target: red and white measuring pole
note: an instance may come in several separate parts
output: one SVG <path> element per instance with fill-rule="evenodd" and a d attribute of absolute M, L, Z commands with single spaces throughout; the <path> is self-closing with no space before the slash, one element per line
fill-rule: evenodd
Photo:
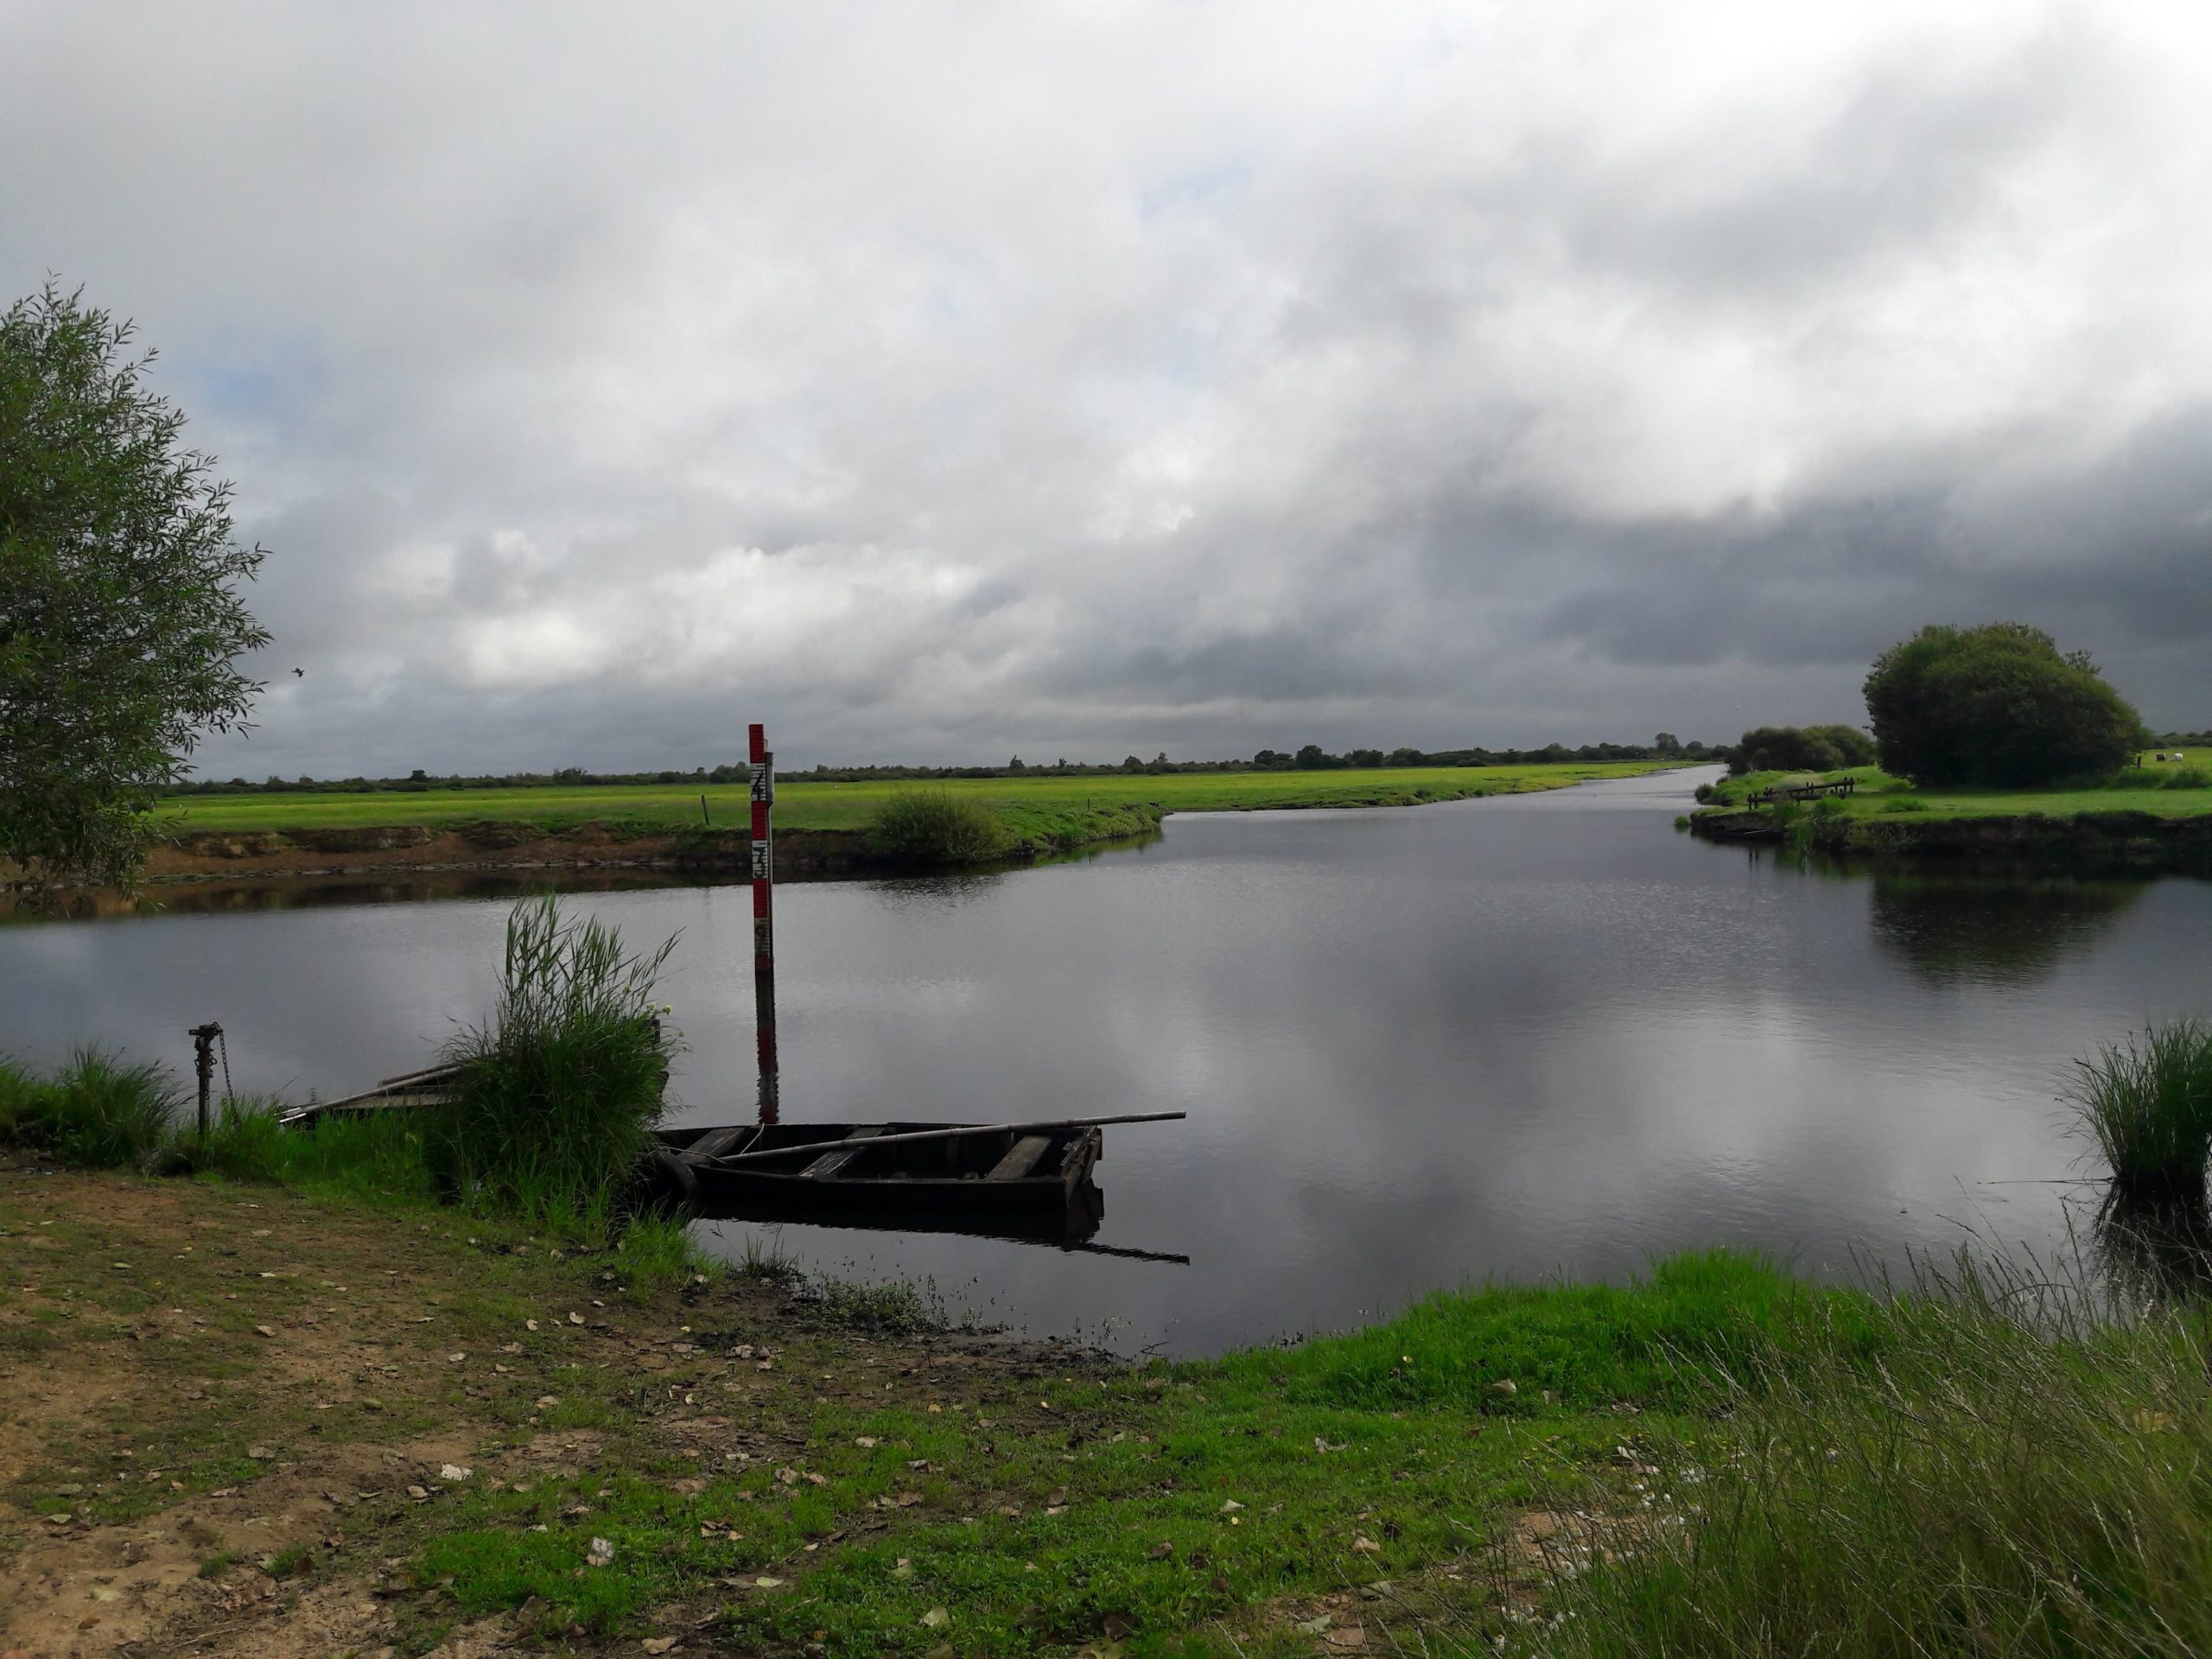
<path fill-rule="evenodd" d="M 764 725 L 753 722 L 749 728 L 752 884 L 760 1121 L 775 1122 L 779 1111 L 775 1014 L 772 908 L 772 811 L 774 791 L 773 754 L 766 749 Z"/>
<path fill-rule="evenodd" d="M 773 966 L 772 934 L 772 814 L 774 788 L 772 754 L 766 749 L 764 726 L 756 722 L 749 727 L 752 878 L 754 950 L 756 974 L 772 974 Z"/>

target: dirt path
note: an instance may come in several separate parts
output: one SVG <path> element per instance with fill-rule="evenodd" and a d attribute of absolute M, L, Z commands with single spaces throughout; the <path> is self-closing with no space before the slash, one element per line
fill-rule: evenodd
<path fill-rule="evenodd" d="M 639 1439 L 705 1465 L 805 1443 L 809 1409 L 829 1402 L 1008 1383 L 1035 1370 L 1039 1354 L 940 1336 L 877 1338 L 794 1316 L 774 1287 L 740 1279 L 632 1298 L 607 1262 L 573 1261 L 521 1240 L 470 1237 L 468 1222 L 334 1205 L 282 1191 L 14 1169 L 0 1177 L 0 1655 L 268 1656 L 435 1650 L 455 1657 L 509 1651 L 527 1622 L 508 1614 L 470 1623 L 401 1572 L 450 1497 L 626 1466 Z M 709 1385 L 744 1405 L 703 1420 L 690 1402 Z M 671 1629 L 711 1619 L 712 1607 L 664 1609 Z M 719 1354 L 692 1337 L 710 1325 L 725 1336 Z"/>

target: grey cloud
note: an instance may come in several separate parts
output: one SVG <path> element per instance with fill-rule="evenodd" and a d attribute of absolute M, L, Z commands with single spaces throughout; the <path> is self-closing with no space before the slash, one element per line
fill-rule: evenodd
<path fill-rule="evenodd" d="M 764 715 L 799 760 L 1248 753 L 1264 743 L 1541 743 L 1852 715 L 1866 658 L 1924 620 L 2021 615 L 2095 651 L 2155 721 L 2210 721 L 2212 357 L 2197 276 L 2212 251 L 2212 43 L 2183 16 L 2018 3 L 1806 18 L 1719 2 L 1649 11 L 1592 3 L 1519 12 L 1273 7 L 641 12 L 614 32 L 593 7 L 149 13 L 123 38 L 93 10 L 31 3 L 0 25 L 0 286 L 25 292 L 52 269 L 141 322 L 170 388 L 238 482 L 243 527 L 273 550 L 255 600 L 278 637 L 259 731 L 207 752 L 213 772 L 697 764 Z"/>

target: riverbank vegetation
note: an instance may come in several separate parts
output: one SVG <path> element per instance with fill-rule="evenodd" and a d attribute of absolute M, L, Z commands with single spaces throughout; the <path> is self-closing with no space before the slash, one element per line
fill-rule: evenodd
<path fill-rule="evenodd" d="M 1773 770 L 1736 775 L 1700 787 L 1696 797 L 1703 807 L 1729 811 L 1747 810 L 1756 798 L 1781 785 L 1851 781 L 1853 793 L 1833 798 L 1831 816 L 1866 818 L 1908 815 L 1946 817 L 2010 816 L 2070 817 L 2081 813 L 2129 811 L 2173 817 L 2212 813 L 2212 747 L 2164 750 L 2171 759 L 2127 766 L 2109 775 L 2068 781 L 2060 787 L 2028 789 L 1927 788 L 1872 766 L 1818 771 Z"/>
<path fill-rule="evenodd" d="M 1643 775 L 1683 761 L 1641 760 L 1440 768 L 1067 776 L 1034 772 L 1019 777 L 946 779 L 931 786 L 952 799 L 977 801 L 1020 830 L 1023 816 L 1143 804 L 1171 812 L 1401 804 L 1560 787 L 1595 779 Z M 592 823 L 662 833 L 704 824 L 742 834 L 749 809 L 748 790 L 736 785 L 699 788 L 689 785 L 432 791 L 398 796 L 336 792 L 193 797 L 161 814 L 162 834 L 237 834 L 385 825 L 463 825 L 488 820 L 556 830 Z M 887 802 L 913 786 L 904 779 L 819 784 L 799 779 L 777 784 L 776 829 L 862 833 Z"/>
<path fill-rule="evenodd" d="M 0 1549 L 24 1590 L 0 1617 L 13 1641 L 104 1612 L 116 1635 L 223 1653 L 241 1630 L 313 1628 L 343 1648 L 631 1639 L 832 1654 L 1300 1654 L 1338 1651 L 2183 1655 L 2212 1640 L 2212 1503 L 2197 1473 L 2212 1456 L 2202 1314 L 2164 1305 L 2132 1312 L 1987 1271 L 1926 1273 L 1897 1288 L 1820 1287 L 1739 1254 L 1671 1258 L 1626 1286 L 1478 1287 L 1440 1295 L 1364 1330 L 1184 1363 L 1125 1367 L 1070 1349 L 997 1343 L 973 1332 L 870 1323 L 868 1298 L 793 1298 L 783 1271 L 640 1281 L 622 1254 L 554 1248 L 518 1224 L 269 1185 L 0 1170 L 0 1347 L 33 1367 L 0 1412 L 16 1473 L 0 1491 Z M 128 1597 L 94 1605 L 88 1589 L 138 1539 Z"/>
<path fill-rule="evenodd" d="M 894 792 L 877 809 L 866 830 L 872 849 L 883 859 L 899 866 L 922 868 L 976 864 L 1005 856 L 1014 841 L 1008 826 L 981 800 L 955 796 L 944 789 L 906 788 Z"/>
<path fill-rule="evenodd" d="M 427 792 L 415 795 L 304 795 L 200 798 L 164 815 L 148 869 L 158 880 L 206 880 L 370 870 L 647 868 L 732 873 L 750 867 L 749 791 L 738 787 L 698 791 L 689 787 Z M 779 874 L 855 874 L 918 867 L 917 860 L 883 852 L 870 834 L 887 805 L 919 791 L 955 815 L 988 814 L 1001 832 L 963 834 L 962 846 L 988 849 L 978 861 L 1039 859 L 1154 835 L 1167 812 L 1386 806 L 1537 791 L 1664 769 L 1656 760 L 1473 768 L 962 779 L 922 786 L 903 782 L 779 784 L 776 815 Z"/>
<path fill-rule="evenodd" d="M 1640 760 L 1688 765 L 1721 757 L 1724 751 L 1662 731 L 1649 743 L 1596 742 L 1573 747 L 1556 742 L 1537 748 L 1491 750 L 1482 747 L 1430 752 L 1403 746 L 1394 749 L 1357 748 L 1335 754 L 1311 743 L 1289 752 L 1262 748 L 1249 759 L 1172 760 L 1162 751 L 1148 761 L 1133 754 L 1118 762 L 1026 762 L 1017 754 L 1004 765 L 817 765 L 785 768 L 782 778 L 815 782 L 892 784 L 1019 778 L 1091 779 L 1115 776 L 1427 768 L 1603 763 Z M 544 772 L 434 775 L 418 768 L 405 778 L 286 779 L 272 775 L 263 780 L 203 779 L 172 785 L 163 794 L 179 798 L 201 795 L 416 793 L 494 789 L 700 787 L 749 784 L 748 765 L 734 762 L 696 768 L 600 773 L 573 766 Z"/>
<path fill-rule="evenodd" d="M 645 955 L 627 954 L 616 931 L 592 918 L 567 918 L 551 895 L 513 906 L 506 923 L 499 1003 L 490 1024 L 461 1031 L 446 1047 L 445 1062 L 458 1068 L 446 1103 L 415 1115 L 425 1162 L 441 1187 L 469 1202 L 532 1222 L 603 1233 L 626 1205 L 660 1118 L 669 1065 L 679 1047 L 652 996 L 676 937 Z"/>
<path fill-rule="evenodd" d="M 2069 1092 L 2086 1128 L 2112 1174 L 2116 1196 L 2126 1204 L 2184 1206 L 2201 1214 L 2206 1207 L 2208 1161 L 2212 1161 L 2212 1024 L 2191 1018 L 2152 1025 L 2139 1036 L 2106 1046 L 2095 1056 L 2077 1062 Z"/>
<path fill-rule="evenodd" d="M 69 1166 L 287 1184 L 340 1197 L 410 1205 L 453 1203 L 474 1217 L 509 1220 L 582 1247 L 612 1247 L 635 1234 L 638 1251 L 677 1270 L 689 1264 L 680 1225 L 650 1211 L 640 1183 L 671 1059 L 681 1047 L 652 996 L 675 938 L 641 956 L 626 952 L 617 932 L 592 918 L 567 917 L 549 895 L 516 904 L 507 920 L 499 1007 L 489 1024 L 461 1031 L 447 1047 L 442 1101 L 407 1109 L 321 1117 L 310 1128 L 286 1128 L 277 1120 L 285 1103 L 259 1096 L 224 1096 L 202 1134 L 183 1087 L 167 1068 L 86 1047 L 47 1077 L 0 1058 L 0 1144 Z"/>
<path fill-rule="evenodd" d="M 2202 1472 L 2212 1459 L 2212 1414 L 2205 1402 L 2208 1322 L 2201 1306 L 2133 1311 L 2063 1275 L 1974 1268 L 1921 1275 L 1909 1291 L 1870 1306 L 1875 1364 L 1862 1324 L 1801 1323 L 1731 1376 L 1727 1425 L 1646 1423 L 1636 1452 L 1643 1478 L 1634 1505 L 1594 1485 L 1580 1510 L 1590 1518 L 1550 1553 L 1542 1652 L 1563 1656 L 1763 1655 L 2196 1655 L 2212 1646 L 2212 1503 Z"/>
<path fill-rule="evenodd" d="M 1847 726 L 1752 729 L 1727 754 L 1730 779 L 1696 791 L 1707 808 L 1688 826 L 1702 836 L 1880 854 L 1990 856 L 2075 868 L 2199 870 L 2212 867 L 2212 838 L 2189 826 L 2144 824 L 2141 818 L 2212 821 L 2212 767 L 2203 752 L 2171 739 L 2152 740 L 2135 710 L 2104 681 L 2085 652 L 2062 652 L 2050 635 L 2020 623 L 1995 623 L 1972 628 L 1927 626 L 1878 658 L 1864 683 L 1872 738 Z M 2012 818 L 2012 825 L 1967 822 Z"/>
<path fill-rule="evenodd" d="M 1746 732 L 1726 757 L 1732 775 L 1770 772 L 1827 772 L 1873 765 L 1876 759 L 1875 744 L 1867 734 L 1848 725 L 1834 724 L 1802 728 L 1758 728 Z"/>

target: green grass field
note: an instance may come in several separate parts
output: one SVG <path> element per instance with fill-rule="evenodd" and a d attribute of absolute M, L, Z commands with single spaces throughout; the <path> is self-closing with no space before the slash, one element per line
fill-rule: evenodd
<path fill-rule="evenodd" d="M 1837 803 L 1847 817 L 1862 819 L 1910 814 L 1924 818 L 2038 816 L 2066 818 L 2083 813 L 2133 811 L 2174 818 L 2212 814 L 2212 788 L 2167 786 L 2163 781 L 2190 772 L 2212 772 L 2212 749 L 2185 750 L 2183 764 L 2148 765 L 2125 773 L 2107 786 L 2050 791 L 1921 790 L 1873 766 L 1821 776 L 1859 779 L 1857 793 Z M 1750 792 L 1802 774 L 1765 772 L 1727 779 L 1718 787 L 1712 805 L 1738 810 Z"/>
<path fill-rule="evenodd" d="M 1649 761 L 1474 767 L 951 779 L 943 782 L 779 783 L 774 821 L 779 830 L 861 830 L 887 798 L 903 789 L 939 789 L 983 801 L 1021 837 L 1085 807 L 1151 804 L 1172 812 L 1295 807 L 1395 805 L 1554 788 L 1595 779 L 1639 775 L 1663 769 L 1666 763 Z M 487 820 L 525 822 L 559 830 L 590 821 L 673 830 L 700 824 L 702 791 L 715 827 L 734 829 L 746 823 L 749 800 L 743 785 L 671 785 L 220 795 L 178 798 L 160 809 L 156 823 L 161 834 L 280 832 L 296 829 L 461 824 Z"/>

